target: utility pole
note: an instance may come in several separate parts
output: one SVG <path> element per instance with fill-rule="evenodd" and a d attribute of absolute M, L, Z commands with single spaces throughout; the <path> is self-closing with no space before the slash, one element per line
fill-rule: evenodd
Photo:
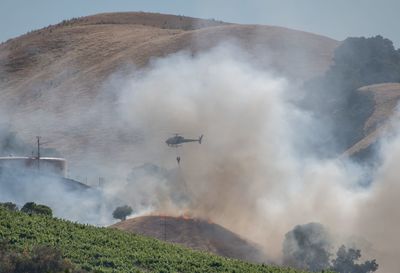
<path fill-rule="evenodd" d="M 168 216 L 164 215 L 163 227 L 164 231 L 163 229 L 164 233 L 163 231 L 164 235 L 163 233 L 164 237 L 164 241 L 167 241 L 166 226 L 167 217 Z"/>
<path fill-rule="evenodd" d="M 37 136 L 37 163 L 38 169 L 40 172 L 40 136 Z"/>

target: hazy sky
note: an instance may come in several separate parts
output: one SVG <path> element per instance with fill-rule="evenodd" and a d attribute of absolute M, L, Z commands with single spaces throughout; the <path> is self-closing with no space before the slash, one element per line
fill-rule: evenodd
<path fill-rule="evenodd" d="M 399 29 L 400 23 L 400 0 L 240 0 L 106 0 L 0 0 L 0 41 L 4 41 L 10 38 L 18 36 L 28 31 L 40 28 L 66 19 L 103 12 L 124 11 L 145 11 L 184 15 L 205 18 L 213 18 L 225 21 L 238 23 L 279 25 L 325 35 L 340 40 L 350 36 L 370 36 L 379 34 L 394 41 L 396 47 L 400 47 L 400 33 Z"/>

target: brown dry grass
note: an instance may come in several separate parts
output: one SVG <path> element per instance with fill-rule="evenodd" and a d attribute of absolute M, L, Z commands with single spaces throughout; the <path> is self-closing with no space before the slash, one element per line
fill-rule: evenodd
<path fill-rule="evenodd" d="M 212 252 L 216 254 L 232 258 L 260 262 L 262 261 L 262 253 L 258 247 L 254 244 L 250 243 L 242 238 L 238 235 L 226 229 L 219 225 L 203 220 L 190 218 L 163 216 L 143 216 L 126 220 L 113 225 L 111 227 L 126 231 L 143 235 L 178 244 L 194 249 Z"/>
<path fill-rule="evenodd" d="M 89 128 L 68 126 L 64 123 L 65 117 L 82 118 L 81 109 L 89 109 L 93 104 L 93 100 L 100 96 L 104 82 L 115 72 L 127 73 L 132 70 L 132 66 L 145 67 L 152 59 L 169 55 L 182 50 L 190 51 L 196 54 L 227 40 L 235 40 L 249 55 L 256 64 L 266 69 L 271 68 L 286 75 L 293 81 L 301 81 L 322 73 L 326 70 L 331 62 L 333 51 L 338 42 L 329 38 L 308 33 L 279 27 L 229 24 L 210 20 L 203 20 L 179 16 L 143 13 L 109 13 L 80 18 L 55 25 L 18 37 L 0 45 L 0 107 L 9 117 L 16 131 L 27 141 L 32 141 L 37 134 L 44 134 L 46 138 L 53 141 L 52 147 L 57 148 L 70 162 L 72 168 L 79 164 L 86 152 L 88 145 L 111 157 L 121 156 L 112 150 L 106 139 L 114 132 Z M 45 127 L 47 117 L 60 120 L 50 131 Z M 41 112 L 45 117 L 35 120 L 29 120 L 30 128 L 23 126 L 31 116 L 36 116 Z M 112 96 L 105 107 L 112 107 L 113 103 Z M 108 121 L 108 117 L 100 117 L 104 123 Z M 121 150 L 127 150 L 122 147 L 117 147 Z M 33 132 L 32 128 L 39 128 Z"/>
<path fill-rule="evenodd" d="M 345 152 L 345 155 L 354 155 L 361 152 L 377 142 L 378 139 L 384 134 L 386 130 L 390 129 L 390 124 L 388 123 L 395 112 L 400 96 L 400 83 L 384 83 L 382 84 L 377 84 L 363 87 L 359 89 L 359 91 L 372 93 L 374 100 L 374 110 L 372 114 L 365 123 L 364 129 L 365 137 L 359 141 Z"/>

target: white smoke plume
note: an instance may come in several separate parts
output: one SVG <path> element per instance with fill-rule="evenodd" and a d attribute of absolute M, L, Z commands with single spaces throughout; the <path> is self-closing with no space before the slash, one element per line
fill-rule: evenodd
<path fill-rule="evenodd" d="M 186 53 L 177 54 L 154 62 L 150 68 L 127 82 L 120 97 L 120 111 L 127 125 L 144 137 L 136 149 L 137 155 L 146 160 L 171 169 L 175 165 L 176 148 L 168 148 L 162 141 L 175 131 L 191 138 L 204 133 L 204 145 L 186 144 L 177 150 L 182 159 L 179 180 L 166 191 L 150 191 L 155 195 L 144 197 L 164 200 L 155 209 L 162 213 L 178 213 L 186 211 L 197 217 L 209 218 L 263 245 L 269 258 L 279 261 L 284 234 L 298 224 L 317 222 L 324 224 L 339 236 L 357 235 L 373 243 L 376 257 L 381 263 L 381 272 L 389 272 L 400 265 L 394 257 L 400 253 L 394 232 L 389 232 L 388 240 L 380 241 L 387 236 L 376 236 L 391 213 L 389 231 L 399 228 L 396 196 L 398 186 L 386 186 L 395 175 L 396 171 L 386 160 L 370 188 L 359 185 L 363 175 L 363 168 L 347 160 L 320 160 L 313 150 L 306 150 L 303 142 L 318 136 L 319 132 L 309 132 L 307 125 L 317 121 L 317 117 L 302 111 L 290 102 L 291 92 L 297 91 L 283 78 L 278 78 L 272 74 L 254 67 L 236 47 L 223 45 L 209 52 L 193 56 Z M 190 201 L 183 206 L 176 206 L 170 193 L 183 191 Z M 384 257 L 378 253 L 386 253 Z M 389 176 L 391 170 L 394 174 Z"/>
<path fill-rule="evenodd" d="M 345 159 L 323 160 L 306 144 L 311 140 L 325 134 L 323 126 L 317 131 L 310 131 L 308 125 L 317 123 L 319 118 L 299 109 L 291 100 L 296 94 L 296 87 L 284 78 L 256 67 L 241 49 L 225 43 L 209 51 L 195 54 L 183 52 L 153 61 L 145 70 L 134 70 L 131 76 L 115 76 L 106 85 L 108 95 L 94 102 L 90 109 L 80 108 L 74 109 L 74 118 L 64 117 L 70 135 L 76 128 L 85 132 L 91 126 L 96 128 L 93 138 L 101 136 L 104 146 L 96 146 L 92 140 L 85 145 L 86 158 L 74 158 L 76 166 L 79 160 L 91 159 L 83 165 L 87 172 L 101 171 L 107 182 L 104 193 L 110 201 L 106 206 L 129 204 L 139 213 L 154 213 L 178 215 L 184 213 L 212 220 L 263 246 L 269 261 L 281 262 L 283 236 L 295 226 L 311 222 L 318 222 L 329 228 L 332 233 L 342 237 L 357 235 L 372 243 L 371 255 L 380 263 L 380 272 L 393 273 L 400 267 L 398 259 L 400 252 L 396 231 L 400 228 L 397 198 L 400 188 L 396 180 L 397 175 L 396 164 L 400 155 L 400 138 L 388 141 L 382 150 L 383 163 L 373 179 L 371 187 L 360 186 L 359 182 L 363 177 L 363 168 Z M 203 144 L 190 143 L 178 148 L 168 148 L 164 141 L 175 132 L 194 139 L 204 133 Z M 52 126 L 43 126 L 42 133 L 51 135 Z M 40 119 L 31 114 L 29 124 L 38 123 Z M 108 98 L 117 98 L 109 107 L 104 107 Z M 56 208 L 60 216 L 70 215 L 67 211 Z M 20 127 L 29 132 L 29 125 L 20 123 Z M 182 158 L 179 168 L 176 161 L 177 154 Z M 48 123 L 58 124 L 56 118 Z"/>

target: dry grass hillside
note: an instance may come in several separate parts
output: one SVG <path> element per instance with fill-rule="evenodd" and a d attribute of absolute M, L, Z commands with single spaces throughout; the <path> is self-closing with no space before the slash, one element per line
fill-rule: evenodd
<path fill-rule="evenodd" d="M 354 156 L 361 155 L 362 157 L 362 153 L 367 153 L 383 134 L 385 131 L 390 130 L 390 119 L 395 113 L 398 102 L 400 98 L 400 83 L 385 83 L 381 84 L 377 84 L 363 87 L 359 89 L 359 91 L 369 93 L 373 95 L 374 103 L 374 109 L 371 115 L 364 124 L 364 137 L 354 145 L 346 151 L 346 155 Z"/>
<path fill-rule="evenodd" d="M 106 83 L 115 72 L 126 73 L 133 71 L 133 67 L 145 67 L 151 60 L 184 50 L 197 54 L 223 42 L 234 40 L 254 61 L 259 67 L 281 73 L 293 81 L 302 81 L 324 72 L 330 65 L 334 49 L 338 42 L 329 38 L 295 30 L 269 26 L 229 24 L 213 20 L 204 20 L 180 16 L 134 12 L 101 14 L 70 20 L 29 33 L 8 41 L 0 45 L 0 103 L 3 117 L 11 121 L 14 130 L 26 141 L 33 141 L 37 134 L 52 142 L 47 146 L 56 148 L 69 160 L 71 169 L 83 164 L 85 153 L 91 147 L 100 153 L 114 159 L 118 157 L 125 160 L 126 156 L 121 151 L 127 150 L 125 146 L 110 145 L 110 139 L 114 137 L 113 126 L 114 120 L 108 116 L 106 110 L 96 113 L 95 120 L 89 118 L 93 101 L 102 98 L 102 109 L 113 108 L 113 95 L 104 92 Z M 117 136 L 129 140 L 133 136 Z"/>
<path fill-rule="evenodd" d="M 148 216 L 142 216 L 117 223 L 112 226 L 114 228 L 143 235 L 152 237 L 169 242 L 176 243 L 193 249 L 211 252 L 222 256 L 251 261 L 262 262 L 263 255 L 260 249 L 255 245 L 243 239 L 238 235 L 226 229 L 219 225 L 198 219 L 178 217 Z"/>

